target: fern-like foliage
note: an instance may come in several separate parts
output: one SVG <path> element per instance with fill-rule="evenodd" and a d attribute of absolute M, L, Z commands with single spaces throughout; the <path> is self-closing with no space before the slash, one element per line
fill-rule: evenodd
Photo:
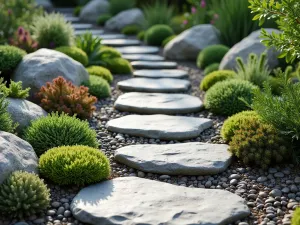
<path fill-rule="evenodd" d="M 7 110 L 8 104 L 5 97 L 7 96 L 2 92 L 0 90 L 0 131 L 6 131 L 4 132 L 14 133 L 15 130 L 17 126 L 18 125 L 14 123 L 10 115 Z M 0 86 L 2 86 L 1 83 Z"/>
<path fill-rule="evenodd" d="M 15 82 L 11 80 L 8 88 L 6 85 L 6 82 L 3 81 L 3 78 L 0 78 L 0 92 L 4 92 L 7 97 L 16 98 L 24 99 L 28 97 L 29 95 L 30 88 L 23 89 L 22 87 L 22 83 L 21 81 L 17 82 Z"/>

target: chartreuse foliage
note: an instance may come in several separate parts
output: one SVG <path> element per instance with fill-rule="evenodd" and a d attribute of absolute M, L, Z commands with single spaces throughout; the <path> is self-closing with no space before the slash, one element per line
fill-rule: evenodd
<path fill-rule="evenodd" d="M 202 69 L 204 69 L 208 66 L 214 63 L 220 63 L 223 58 L 225 55 L 229 50 L 229 49 L 227 46 L 223 45 L 212 45 L 203 49 L 199 54 L 197 60 L 197 66 Z"/>
<path fill-rule="evenodd" d="M 81 49 L 74 46 L 62 46 L 55 49 L 55 50 L 63 53 L 67 55 L 75 60 L 79 62 L 84 66 L 86 66 L 88 63 L 88 57 L 86 53 Z"/>
<path fill-rule="evenodd" d="M 22 86 L 22 81 L 16 82 L 15 83 L 12 79 L 10 82 L 9 87 L 6 86 L 6 82 L 3 81 L 3 78 L 0 78 L 0 92 L 4 93 L 7 97 L 16 98 L 24 99 L 28 97 L 29 95 L 30 88 L 23 89 Z"/>
<path fill-rule="evenodd" d="M 95 75 L 90 75 L 88 81 L 85 81 L 81 84 L 89 88 L 89 93 L 95 96 L 100 99 L 103 98 L 109 97 L 111 94 L 110 86 L 108 82 L 106 80 L 99 76 Z"/>
<path fill-rule="evenodd" d="M 204 77 L 202 81 L 201 80 L 200 88 L 201 90 L 206 91 L 210 88 L 217 83 L 225 80 L 234 78 L 235 74 L 235 72 L 230 70 L 218 70 L 220 71 L 215 71 L 211 73 Z"/>
<path fill-rule="evenodd" d="M 6 131 L 4 132 L 14 133 L 15 129 L 17 126 L 17 124 L 14 124 L 10 114 L 9 114 L 7 110 L 8 104 L 5 97 L 7 96 L 2 92 L 0 90 L 0 131 Z M 2 86 L 1 83 L 0 85 Z"/>
<path fill-rule="evenodd" d="M 293 216 L 291 222 L 292 225 L 299 225 L 300 223 L 300 208 L 296 208 L 296 209 L 293 214 Z"/>
<path fill-rule="evenodd" d="M 107 69 L 103 67 L 99 66 L 91 66 L 87 68 L 88 73 L 91 75 L 93 75 L 101 77 L 107 81 L 107 82 L 111 83 L 113 81 L 113 77 L 110 71 Z"/>

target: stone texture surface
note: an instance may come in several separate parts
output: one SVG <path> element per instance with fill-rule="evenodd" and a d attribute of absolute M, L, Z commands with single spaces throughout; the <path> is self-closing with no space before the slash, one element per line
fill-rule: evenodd
<path fill-rule="evenodd" d="M 203 106 L 202 101 L 197 97 L 192 96 L 184 94 L 171 94 L 155 93 L 151 93 L 129 92 L 131 93 L 126 93 L 122 95 L 116 100 L 115 105 L 115 109 L 122 111 L 138 113 L 149 114 L 174 114 L 199 112 Z"/>
<path fill-rule="evenodd" d="M 118 82 L 118 88 L 123 91 L 147 92 L 156 92 L 160 93 L 175 92 L 182 92 L 187 91 L 190 86 L 190 82 L 186 80 L 175 79 L 167 78 L 156 79 L 146 78 L 133 78 L 127 80 Z"/>
<path fill-rule="evenodd" d="M 177 64 L 176 62 L 162 62 L 144 61 L 135 61 L 130 64 L 136 69 L 176 69 L 178 65 Z"/>
<path fill-rule="evenodd" d="M 72 23 L 79 22 L 80 21 L 79 17 L 69 16 L 65 16 L 65 19 L 70 22 Z"/>
<path fill-rule="evenodd" d="M 86 30 L 75 30 L 75 35 L 81 35 L 87 33 L 85 32 L 90 32 L 94 35 L 100 35 L 104 33 L 104 30 L 98 29 L 90 29 Z"/>
<path fill-rule="evenodd" d="M 145 19 L 143 14 L 142 10 L 137 8 L 133 8 L 133 9 L 126 10 L 121 12 L 112 18 L 108 20 L 105 24 L 105 28 L 112 30 L 120 31 L 125 27 L 129 25 L 143 25 Z"/>
<path fill-rule="evenodd" d="M 129 47 L 121 47 L 116 49 L 121 52 L 123 54 L 155 54 L 159 52 L 159 48 L 158 47 L 150 46 L 133 46 Z"/>
<path fill-rule="evenodd" d="M 278 58 L 279 52 L 277 51 L 273 48 L 268 49 L 261 42 L 262 39 L 260 38 L 261 34 L 261 30 L 260 30 L 252 32 L 248 37 L 247 37 L 232 47 L 227 53 L 224 57 L 220 64 L 220 69 L 235 69 L 236 67 L 236 57 L 240 57 L 246 62 L 250 53 L 254 53 L 259 55 L 266 51 L 267 50 L 267 54 L 268 66 L 272 69 L 278 66 L 279 64 Z M 264 29 L 269 33 L 275 32 L 276 33 L 280 32 L 279 30 L 267 28 L 268 29 Z"/>
<path fill-rule="evenodd" d="M 229 146 L 224 144 L 214 144 L 195 142 L 189 143 L 172 144 L 162 145 L 132 145 L 120 148 L 115 153 L 115 158 L 117 161 L 139 170 L 146 172 L 171 175 L 212 175 L 220 173 L 226 170 L 226 168 L 230 165 L 232 157 L 228 150 Z"/>
<path fill-rule="evenodd" d="M 38 169 L 38 159 L 31 145 L 27 142 L 21 139 L 15 135 L 7 132 L 0 131 L 0 185 L 12 172 L 16 171 L 21 170 L 29 172 L 33 172 L 37 173 Z"/>
<path fill-rule="evenodd" d="M 154 78 L 175 78 L 179 79 L 188 78 L 188 72 L 187 72 L 183 70 L 170 69 L 168 70 L 153 70 L 145 69 L 143 70 L 138 70 L 134 71 L 133 75 L 136 77 Z"/>
<path fill-rule="evenodd" d="M 109 2 L 106 0 L 92 0 L 83 7 L 80 14 L 80 18 L 82 21 L 91 22 L 96 22 L 98 17 L 101 15 L 108 13 L 109 13 Z"/>
<path fill-rule="evenodd" d="M 121 39 L 127 37 L 125 35 L 121 34 L 103 34 L 99 36 L 104 40 L 117 39 Z"/>
<path fill-rule="evenodd" d="M 112 46 L 113 47 L 130 46 L 137 46 L 141 44 L 142 43 L 138 40 L 130 39 L 110 39 L 106 40 L 103 40 L 101 43 L 104 45 Z"/>
<path fill-rule="evenodd" d="M 164 140 L 184 140 L 194 138 L 199 136 L 201 132 L 208 128 L 210 128 L 213 124 L 212 120 L 203 118 L 199 118 L 179 116 L 171 116 L 165 115 L 158 114 L 154 115 L 129 115 L 116 119 L 110 120 L 106 125 L 107 129 L 112 132 L 129 134 L 129 135 L 146 137 Z"/>
<path fill-rule="evenodd" d="M 102 182 L 82 189 L 74 199 L 71 205 L 71 210 L 76 218 L 85 223 L 97 225 L 101 224 L 110 225 L 110 224 L 121 225 L 127 224 L 134 225 L 146 224 L 148 225 L 167 224 L 174 225 L 193 224 L 226 225 L 234 222 L 247 216 L 250 212 L 244 200 L 239 196 L 223 190 L 201 189 L 182 187 L 156 181 L 146 179 L 130 177 L 124 177 Z"/>
<path fill-rule="evenodd" d="M 124 54 L 122 57 L 130 61 L 139 61 L 137 60 L 142 61 L 163 61 L 164 59 L 165 58 L 159 55 L 143 54 Z"/>
<path fill-rule="evenodd" d="M 51 82 L 55 77 L 61 76 L 70 81 L 75 85 L 81 85 L 83 81 L 88 80 L 89 76 L 83 65 L 64 54 L 60 52 L 54 50 L 46 49 L 41 49 L 33 53 L 26 55 L 18 66 L 13 75 L 13 81 L 22 81 L 23 88 L 31 87 L 30 93 L 33 94 L 39 91 L 42 86 L 46 84 L 46 82 Z"/>
<path fill-rule="evenodd" d="M 39 106 L 31 102 L 24 99 L 7 98 L 8 102 L 9 102 L 8 107 L 7 109 L 13 120 L 13 121 L 18 123 L 17 131 L 21 132 L 22 130 L 30 125 L 32 121 L 44 116 L 47 116 L 47 112 L 44 110 Z"/>
<path fill-rule="evenodd" d="M 87 30 L 92 28 L 94 26 L 91 24 L 84 24 L 82 23 L 78 24 L 80 23 L 76 24 L 78 23 L 74 24 L 74 22 L 72 25 L 75 30 Z"/>
<path fill-rule="evenodd" d="M 201 50 L 210 45 L 219 44 L 220 42 L 218 35 L 219 35 L 219 31 L 212 25 L 208 24 L 204 24 L 202 25 L 198 25 L 191 28 L 185 31 L 180 34 L 166 45 L 164 49 L 164 56 L 169 59 L 184 60 L 195 60 Z"/>

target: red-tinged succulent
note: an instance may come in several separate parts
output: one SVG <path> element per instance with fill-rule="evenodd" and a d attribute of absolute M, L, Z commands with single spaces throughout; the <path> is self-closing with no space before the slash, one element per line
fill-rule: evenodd
<path fill-rule="evenodd" d="M 18 47 L 24 50 L 28 53 L 30 53 L 36 51 L 38 48 L 38 43 L 34 40 L 33 39 L 28 31 L 26 31 L 23 27 L 19 27 L 17 31 L 15 32 L 14 37 L 10 39 L 10 44 L 14 46 Z"/>

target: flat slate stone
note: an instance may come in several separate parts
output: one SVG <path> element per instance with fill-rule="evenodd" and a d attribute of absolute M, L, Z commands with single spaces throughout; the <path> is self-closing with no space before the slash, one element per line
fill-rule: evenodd
<path fill-rule="evenodd" d="M 106 39 L 108 40 L 103 40 L 101 43 L 104 45 L 112 46 L 113 47 L 130 46 L 137 46 L 141 44 L 142 43 L 138 40 L 126 39 Z"/>
<path fill-rule="evenodd" d="M 247 206 L 245 200 L 237 195 L 224 190 L 195 188 L 184 187 L 147 179 L 132 177 L 121 177 L 115 179 L 106 181 L 84 188 L 76 195 L 71 204 L 71 211 L 76 219 L 84 223 L 96 225 L 104 224 L 107 225 L 159 225 L 182 225 L 186 224 L 213 225 L 225 225 L 233 223 L 246 217 L 251 213 Z"/>
<path fill-rule="evenodd" d="M 162 62 L 144 61 L 135 61 L 130 64 L 136 69 L 176 69 L 178 65 L 177 64 L 176 62 Z"/>
<path fill-rule="evenodd" d="M 188 113 L 199 112 L 203 106 L 202 101 L 197 97 L 192 96 L 184 94 L 174 94 L 152 93 L 130 92 L 131 93 L 126 93 L 122 95 L 116 100 L 115 104 L 115 108 L 120 111 L 148 114 L 175 114 Z"/>
<path fill-rule="evenodd" d="M 72 24 L 72 25 L 75 30 L 79 30 L 88 29 L 92 28 L 94 26 L 91 24 Z"/>
<path fill-rule="evenodd" d="M 133 72 L 133 75 L 136 77 L 155 78 L 174 78 L 181 79 L 188 78 L 188 72 L 187 72 L 183 70 L 174 69 L 166 70 L 153 70 L 145 69 L 143 70 L 137 70 Z"/>
<path fill-rule="evenodd" d="M 117 39 L 121 39 L 126 37 L 125 35 L 121 34 L 103 34 L 99 35 L 94 35 L 100 37 L 104 40 Z"/>
<path fill-rule="evenodd" d="M 129 47 L 125 47 L 117 48 L 117 50 L 121 52 L 123 54 L 155 54 L 159 52 L 159 48 L 158 47 L 148 46 L 131 46 Z"/>
<path fill-rule="evenodd" d="M 79 22 L 80 21 L 79 17 L 67 16 L 65 16 L 65 19 L 70 22 Z"/>
<path fill-rule="evenodd" d="M 197 137 L 206 129 L 210 128 L 213 124 L 212 120 L 204 118 L 200 118 L 179 116 L 173 116 L 157 114 L 155 115 L 129 115 L 119 118 L 108 121 L 106 125 L 107 129 L 112 132 L 121 133 L 137 136 L 165 140 L 184 140 L 193 138 Z"/>
<path fill-rule="evenodd" d="M 195 142 L 189 143 L 172 144 L 160 145 L 131 145 L 118 149 L 115 153 L 115 159 L 119 162 L 139 170 L 146 172 L 171 175 L 214 175 L 225 171 L 231 162 L 232 156 L 228 150 L 229 146 L 224 144 L 214 144 Z"/>
<path fill-rule="evenodd" d="M 143 54 L 123 54 L 122 57 L 130 61 L 163 61 L 164 59 L 165 58 L 159 55 Z"/>
<path fill-rule="evenodd" d="M 132 78 L 130 79 L 118 82 L 118 86 L 120 90 L 124 91 L 145 92 L 159 93 L 178 92 L 183 92 L 188 90 L 190 86 L 190 82 L 186 80 L 175 79 L 167 78 L 156 79 L 146 78 Z"/>
<path fill-rule="evenodd" d="M 89 29 L 85 30 L 75 30 L 75 35 L 80 35 L 84 34 L 88 32 L 90 32 L 94 35 L 100 35 L 104 33 L 104 30 L 98 29 Z"/>

